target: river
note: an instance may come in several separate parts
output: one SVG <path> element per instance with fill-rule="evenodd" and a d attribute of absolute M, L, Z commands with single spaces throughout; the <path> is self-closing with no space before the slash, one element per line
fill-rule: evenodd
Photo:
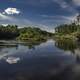
<path fill-rule="evenodd" d="M 9 41 L 0 41 L 0 80 L 80 80 L 80 47 L 79 43 L 75 42 L 75 43 L 71 41 L 60 41 L 48 40 L 45 42 L 36 43 L 32 43 L 24 42 L 18 43 L 14 41 L 11 41 L 9 44 Z"/>

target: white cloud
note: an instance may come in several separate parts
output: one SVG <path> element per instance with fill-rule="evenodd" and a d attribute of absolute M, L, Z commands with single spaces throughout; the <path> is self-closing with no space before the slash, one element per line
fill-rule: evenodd
<path fill-rule="evenodd" d="M 72 0 L 73 4 L 77 6 L 80 6 L 80 0 Z"/>
<path fill-rule="evenodd" d="M 0 14 L 0 20 L 11 20 L 13 18 L 11 17 L 10 17 L 1 13 Z"/>
<path fill-rule="evenodd" d="M 55 29 L 54 31 L 54 28 L 45 24 L 33 23 L 32 27 L 33 26 L 38 27 L 43 30 L 54 33 Z"/>
<path fill-rule="evenodd" d="M 76 13 L 72 15 L 69 15 L 69 16 L 55 15 L 55 16 L 50 16 L 50 15 L 41 15 L 42 18 L 44 19 L 41 21 L 42 24 L 47 24 L 48 25 L 49 24 L 49 25 L 54 26 L 54 27 L 61 24 L 70 24 L 71 22 L 74 22 L 74 19 L 76 21 L 76 17 L 78 15 L 78 13 Z M 48 24 L 47 23 L 48 23 Z M 49 23 L 50 23 L 50 24 Z"/>
<path fill-rule="evenodd" d="M 20 14 L 20 11 L 16 8 L 8 8 L 4 10 L 3 14 L 9 14 L 7 15 L 12 14 Z"/>
<path fill-rule="evenodd" d="M 8 24 L 0 24 L 4 26 L 8 26 Z"/>
<path fill-rule="evenodd" d="M 8 8 L 3 11 L 5 12 L 0 12 L 0 21 L 2 24 L 8 24 L 5 22 L 14 23 L 21 21 L 20 20 L 14 17 L 9 15 L 10 14 L 19 14 L 21 12 L 19 11 L 15 8 Z M 4 23 L 2 23 L 2 22 L 3 22 Z"/>
<path fill-rule="evenodd" d="M 67 2 L 65 0 L 53 0 L 53 2 L 56 2 L 63 9 L 65 10 L 66 9 L 66 11 L 70 12 L 70 13 L 75 13 L 78 12 L 73 6 L 71 6 L 72 5 Z M 77 3 L 80 4 L 80 0 L 72 0 L 72 3 L 74 2 L 75 4 Z M 76 2 L 76 3 L 75 2 Z"/>
<path fill-rule="evenodd" d="M 60 21 L 66 21 L 64 20 L 68 21 L 72 20 L 71 16 L 64 16 L 60 15 L 52 16 L 46 15 L 42 15 L 40 16 L 49 21 L 53 20 L 51 21 L 56 21 L 54 20 L 62 22 Z"/>
<path fill-rule="evenodd" d="M 0 23 L 5 24 L 10 24 L 19 22 L 20 20 L 14 17 L 4 14 L 0 12 Z"/>
<path fill-rule="evenodd" d="M 0 12 L 0 21 L 8 22 L 6 21 L 12 22 L 16 22 L 17 20 L 18 19 L 14 17 L 9 15 L 10 14 L 19 14 L 20 12 L 21 11 L 17 10 L 17 8 L 8 8 L 6 9 L 2 12 Z"/>
<path fill-rule="evenodd" d="M 68 3 L 63 0 L 53 0 L 53 2 L 55 2 L 60 5 L 61 8 L 66 8 L 70 6 L 67 4 Z"/>

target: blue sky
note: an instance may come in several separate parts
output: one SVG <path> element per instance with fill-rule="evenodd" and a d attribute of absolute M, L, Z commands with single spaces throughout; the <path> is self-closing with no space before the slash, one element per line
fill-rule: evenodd
<path fill-rule="evenodd" d="M 0 24 L 16 24 L 20 26 L 18 27 L 31 26 L 37 26 L 48 31 L 53 31 L 56 25 L 62 24 L 65 23 L 70 23 L 75 17 L 75 16 L 79 14 L 80 10 L 80 0 L 0 0 Z"/>

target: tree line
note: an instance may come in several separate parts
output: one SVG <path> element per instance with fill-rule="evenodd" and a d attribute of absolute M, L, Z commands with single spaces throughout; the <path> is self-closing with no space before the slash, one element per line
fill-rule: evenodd
<path fill-rule="evenodd" d="M 42 30 L 39 28 L 32 27 L 34 28 L 30 27 L 27 27 L 19 29 L 20 37 L 19 35 L 18 39 L 23 40 L 31 40 L 32 42 L 32 40 L 36 41 L 45 40 L 47 38 L 51 37 L 53 34 L 46 31 Z"/>
<path fill-rule="evenodd" d="M 55 28 L 55 32 L 58 33 L 67 34 L 72 33 L 78 31 L 80 31 L 80 25 L 77 25 L 74 23 L 70 24 L 66 24 L 60 25 L 59 26 Z"/>
<path fill-rule="evenodd" d="M 46 31 L 42 30 L 39 28 L 34 27 L 30 27 L 18 28 L 18 26 L 16 25 L 8 25 L 6 26 L 0 25 L 0 39 L 14 39 L 27 40 L 34 40 L 32 39 L 37 40 L 46 39 L 44 38 L 52 36 L 52 33 L 50 33 Z"/>
<path fill-rule="evenodd" d="M 8 25 L 6 26 L 0 25 L 0 39 L 13 39 L 19 35 L 18 30 L 18 26 L 16 25 Z"/>

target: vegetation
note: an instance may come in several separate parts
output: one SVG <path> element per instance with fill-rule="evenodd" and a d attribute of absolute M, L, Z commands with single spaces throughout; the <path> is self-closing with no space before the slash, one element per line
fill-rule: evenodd
<path fill-rule="evenodd" d="M 60 40 L 65 39 L 71 39 L 76 40 L 76 39 L 80 40 L 80 16 L 79 14 L 76 18 L 77 21 L 72 22 L 74 23 L 68 24 L 64 24 L 59 26 L 55 28 L 55 38 L 62 39 Z"/>
<path fill-rule="evenodd" d="M 23 40 L 36 41 L 46 40 L 48 38 L 52 36 L 52 34 L 48 32 L 42 30 L 38 28 L 34 28 L 28 27 L 27 28 L 23 28 L 19 29 L 19 34 L 20 34 L 18 38 L 16 39 Z"/>
<path fill-rule="evenodd" d="M 0 25 L 0 39 L 12 39 L 23 40 L 36 41 L 46 40 L 48 38 L 52 36 L 52 33 L 47 32 L 42 30 L 38 28 L 27 27 L 23 28 L 18 28 L 18 26 L 16 25 L 8 25 L 6 26 Z"/>
<path fill-rule="evenodd" d="M 64 24 L 57 27 L 55 29 L 56 32 L 62 34 L 69 34 L 80 30 L 80 26 L 75 24 L 76 23 L 71 23 L 73 24 Z"/>
<path fill-rule="evenodd" d="M 80 38 L 80 25 L 77 25 L 74 23 L 70 24 L 67 24 L 61 25 L 55 28 L 55 37 L 61 39 L 74 39 L 75 40 Z"/>
<path fill-rule="evenodd" d="M 77 42 L 72 40 L 56 40 L 55 45 L 57 47 L 60 49 L 67 51 L 71 51 L 73 54 L 75 51 L 78 47 Z"/>
<path fill-rule="evenodd" d="M 18 32 L 18 26 L 16 25 L 7 25 L 6 27 L 2 25 L 0 25 L 0 39 L 13 39 L 19 35 Z"/>

